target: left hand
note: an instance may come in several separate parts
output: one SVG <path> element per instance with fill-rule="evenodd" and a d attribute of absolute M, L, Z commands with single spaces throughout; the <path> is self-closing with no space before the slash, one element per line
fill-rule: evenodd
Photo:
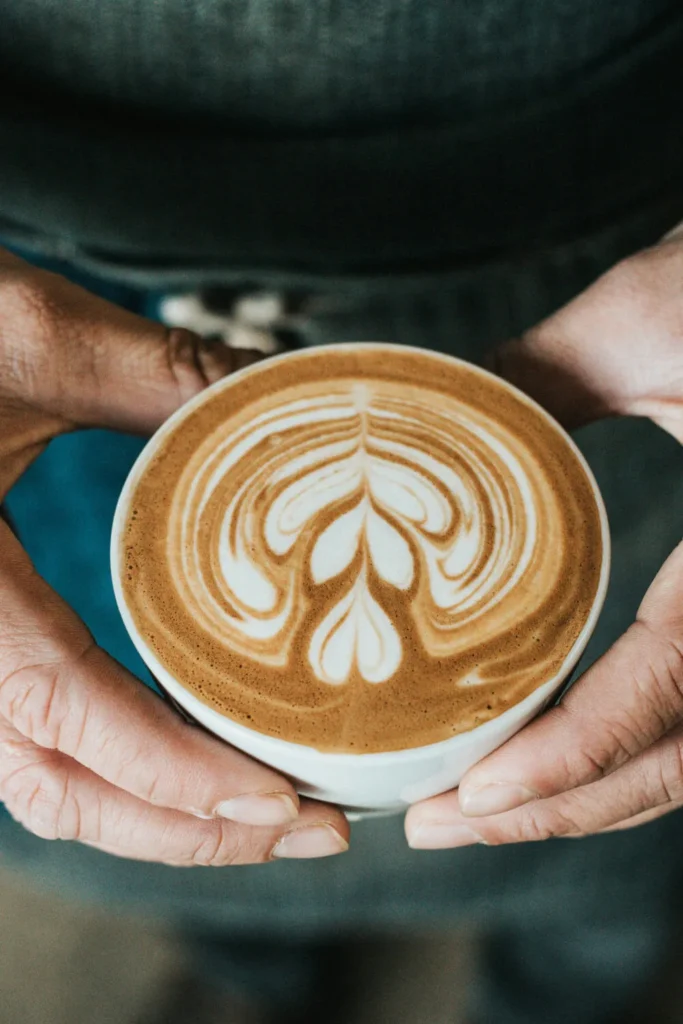
<path fill-rule="evenodd" d="M 574 685 L 559 705 L 547 712 L 467 773 L 459 789 L 412 806 L 405 821 L 410 846 L 428 849 L 462 846 L 474 843 L 499 844 L 587 834 L 634 827 L 683 806 L 683 542 L 668 559 L 647 592 L 634 623 L 615 645 Z M 647 416 L 683 443 L 683 229 L 679 229 L 657 246 L 620 263 L 569 305 L 498 352 L 497 371 L 529 393 L 570 428 L 609 415 Z"/>

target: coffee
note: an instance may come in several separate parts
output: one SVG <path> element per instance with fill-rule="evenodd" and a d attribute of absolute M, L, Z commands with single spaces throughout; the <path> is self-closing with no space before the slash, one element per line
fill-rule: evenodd
<path fill-rule="evenodd" d="M 160 663 L 189 691 L 225 715 L 251 729 L 325 751 L 361 753 L 397 750 L 438 742 L 494 718 L 556 675 L 578 640 L 596 598 L 602 569 L 602 525 L 591 481 L 570 443 L 536 406 L 478 369 L 442 356 L 394 346 L 358 345 L 308 351 L 266 362 L 214 387 L 170 425 L 134 486 L 120 546 L 122 593 L 137 629 Z"/>

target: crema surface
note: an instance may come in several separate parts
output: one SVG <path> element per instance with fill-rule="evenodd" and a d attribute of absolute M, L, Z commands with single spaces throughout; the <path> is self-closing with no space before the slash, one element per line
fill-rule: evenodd
<path fill-rule="evenodd" d="M 229 717 L 258 731 L 327 751 L 372 752 L 401 749 L 440 741 L 499 715 L 558 672 L 586 622 L 599 585 L 602 559 L 601 521 L 589 479 L 569 444 L 538 409 L 474 368 L 440 356 L 395 347 L 351 346 L 306 352 L 265 363 L 213 390 L 170 430 L 135 486 L 120 555 L 125 598 L 138 628 L 162 664 L 191 692 Z"/>

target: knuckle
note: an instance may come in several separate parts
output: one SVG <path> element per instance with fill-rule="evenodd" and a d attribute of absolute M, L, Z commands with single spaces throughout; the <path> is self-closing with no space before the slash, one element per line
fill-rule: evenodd
<path fill-rule="evenodd" d="M 585 829 L 580 820 L 580 814 L 572 814 L 568 808 L 557 808 L 548 814 L 547 820 L 541 823 L 542 838 L 548 838 L 568 836 L 583 834 Z"/>
<path fill-rule="evenodd" d="M 198 866 L 211 867 L 224 867 L 239 863 L 243 864 L 252 862 L 254 858 L 249 857 L 242 841 L 242 832 L 239 827 L 226 822 L 215 822 L 205 833 L 201 840 L 196 846 L 191 857 L 192 863 Z"/>
<path fill-rule="evenodd" d="M 579 834 L 582 830 L 574 818 L 568 811 L 558 807 L 551 810 L 547 809 L 540 811 L 534 808 L 528 809 L 520 815 L 517 825 L 515 838 L 522 842 L 542 842 L 555 837 Z"/>
<path fill-rule="evenodd" d="M 587 729 L 580 720 L 574 720 L 574 711 L 563 704 L 551 712 L 559 712 L 567 718 L 563 725 L 570 734 L 581 736 L 580 742 L 565 746 L 559 745 L 554 754 L 560 778 L 573 780 L 580 779 L 582 783 L 598 781 L 608 775 L 614 768 L 628 760 L 641 746 L 638 737 L 639 724 L 629 720 L 625 711 L 621 710 L 621 721 L 616 721 L 610 717 L 604 717 L 595 710 L 592 717 L 590 735 L 586 735 Z"/>
<path fill-rule="evenodd" d="M 662 670 L 659 674 L 660 684 L 672 692 L 676 704 L 679 708 L 683 708 L 683 644 L 677 638 L 668 637 L 663 641 L 662 662 Z"/>
<path fill-rule="evenodd" d="M 518 840 L 524 842 L 540 842 L 549 839 L 554 833 L 548 818 L 539 819 L 536 815 L 530 814 L 522 816 L 518 824 L 517 833 Z"/>
<path fill-rule="evenodd" d="M 58 745 L 62 710 L 59 698 L 59 671 L 57 666 L 49 665 L 23 666 L 3 678 L 0 684 L 0 714 L 25 736 L 42 747 L 54 748 Z"/>
<path fill-rule="evenodd" d="M 78 699 L 73 699 L 73 690 L 69 686 L 70 679 L 91 647 L 92 642 L 77 656 L 57 642 L 41 651 L 41 662 L 26 664 L 0 676 L 0 715 L 22 734 L 43 748 L 67 751 L 77 759 L 91 718 L 88 693 L 82 687 L 78 687 Z"/>
<path fill-rule="evenodd" d="M 615 759 L 621 757 L 621 743 L 613 731 L 613 723 L 601 723 L 600 737 L 587 741 L 585 745 L 575 750 L 558 750 L 557 755 L 562 779 L 569 779 L 580 778 L 584 783 L 596 781 L 604 777 L 608 772 Z"/>
<path fill-rule="evenodd" d="M 612 760 L 613 744 L 610 750 L 606 747 L 597 747 L 594 743 L 590 750 L 584 749 L 577 752 L 580 766 L 578 776 L 585 782 L 591 782 L 603 778 L 607 773 Z M 562 755 L 566 778 L 574 778 L 574 755 L 568 753 Z"/>
<path fill-rule="evenodd" d="M 648 653 L 642 669 L 638 673 L 635 679 L 641 698 L 647 705 L 648 714 L 660 722 L 660 734 L 668 730 L 672 723 L 683 715 L 683 644 L 680 639 L 666 632 L 660 631 L 645 621 L 638 620 L 631 628 L 637 640 L 644 640 L 643 647 Z"/>
<path fill-rule="evenodd" d="M 68 774 L 54 770 L 48 765 L 35 762 L 17 769 L 2 784 L 2 798 L 13 817 L 35 835 L 47 840 L 76 840 L 82 837 L 82 821 L 79 803 L 71 791 Z"/>
<path fill-rule="evenodd" d="M 680 803 L 683 798 L 683 745 L 680 741 L 663 748 L 657 763 L 659 798 L 663 803 Z"/>
<path fill-rule="evenodd" d="M 165 353 L 169 374 L 177 392 L 179 402 L 183 402 L 192 397 L 210 383 L 210 379 L 205 370 L 202 358 L 204 343 L 199 336 L 184 328 L 168 328 L 165 334 Z"/>
<path fill-rule="evenodd" d="M 621 708 L 618 719 L 598 717 L 596 723 L 596 727 L 604 738 L 603 745 L 593 744 L 590 751 L 584 752 L 584 756 L 593 763 L 596 769 L 593 778 L 598 779 L 610 774 L 614 769 L 631 759 L 642 747 L 645 738 L 643 724 L 638 715 L 631 713 L 627 708 Z"/>

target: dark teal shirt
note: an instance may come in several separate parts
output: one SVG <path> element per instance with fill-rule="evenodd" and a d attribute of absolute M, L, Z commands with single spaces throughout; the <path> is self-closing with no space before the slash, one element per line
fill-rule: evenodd
<path fill-rule="evenodd" d="M 378 274 L 448 267 L 514 248 L 520 251 L 573 235 L 647 199 L 679 177 L 683 202 L 683 11 L 678 0 L 344 0 L 25 0 L 0 0 L 0 234 L 78 259 L 79 254 L 148 276 L 235 268 L 327 274 Z"/>

